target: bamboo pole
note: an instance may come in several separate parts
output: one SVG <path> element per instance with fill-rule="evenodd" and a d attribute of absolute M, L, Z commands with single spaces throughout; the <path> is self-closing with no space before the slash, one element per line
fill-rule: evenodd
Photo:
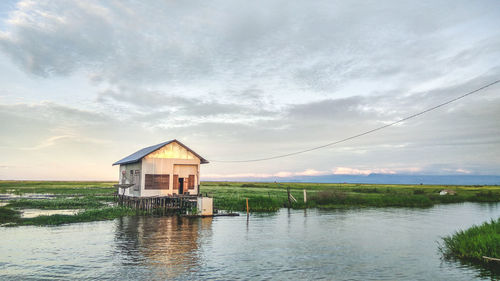
<path fill-rule="evenodd" d="M 287 192 L 288 204 L 288 208 L 292 207 L 291 206 L 291 200 L 290 187 L 287 187 Z"/>
<path fill-rule="evenodd" d="M 246 198 L 246 204 L 247 216 L 249 213 L 249 207 L 248 198 Z"/>
<path fill-rule="evenodd" d="M 500 262 L 500 259 L 496 258 L 489 257 L 485 256 L 481 256 L 488 261 L 493 261 Z"/>
<path fill-rule="evenodd" d="M 307 193 L 305 188 L 303 191 L 304 203 L 307 203 Z"/>

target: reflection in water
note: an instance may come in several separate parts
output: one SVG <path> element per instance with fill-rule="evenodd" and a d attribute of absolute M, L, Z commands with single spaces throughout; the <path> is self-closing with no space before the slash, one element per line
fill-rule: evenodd
<path fill-rule="evenodd" d="M 200 257 L 199 253 L 200 241 L 200 237 L 204 237 L 204 242 L 207 242 L 207 235 L 211 235 L 212 218 L 194 219 L 178 217 L 128 217 L 120 219 L 117 224 L 116 239 L 116 246 L 119 252 L 118 256 L 120 256 L 124 265 L 137 265 L 150 267 L 154 268 L 155 275 L 154 279 L 174 278 L 187 272 L 195 270 L 200 267 Z"/>
<path fill-rule="evenodd" d="M 455 266 L 462 269 L 467 270 L 473 268 L 477 271 L 476 276 L 484 279 L 493 280 L 500 280 L 500 269 L 496 263 L 491 263 L 487 265 L 474 263 L 472 262 L 464 261 L 454 258 L 447 259 L 443 259 L 443 263 L 444 263 L 451 267 Z"/>
<path fill-rule="evenodd" d="M 249 214 L 247 214 L 246 221 L 246 231 L 248 235 L 249 227 Z"/>

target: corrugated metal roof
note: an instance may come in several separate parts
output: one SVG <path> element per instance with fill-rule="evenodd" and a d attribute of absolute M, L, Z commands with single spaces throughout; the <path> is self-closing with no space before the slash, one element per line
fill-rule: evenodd
<path fill-rule="evenodd" d="M 199 158 L 201 162 L 201 164 L 209 163 L 208 161 L 177 140 L 175 139 L 173 140 L 167 141 L 162 143 L 144 148 L 118 161 L 114 163 L 113 164 L 113 165 L 126 164 L 134 163 L 139 161 L 144 157 L 149 154 L 173 142 L 177 142 L 177 143 L 185 148 Z"/>

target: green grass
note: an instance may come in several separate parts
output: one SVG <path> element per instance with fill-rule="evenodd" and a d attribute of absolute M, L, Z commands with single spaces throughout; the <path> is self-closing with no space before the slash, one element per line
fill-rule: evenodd
<path fill-rule="evenodd" d="M 59 181 L 0 181 L 0 193 L 11 193 L 20 195 L 28 193 L 64 195 L 68 196 L 73 195 L 112 195 L 116 190 L 113 186 L 114 182 L 93 182 Z"/>
<path fill-rule="evenodd" d="M 445 258 L 453 258 L 468 262 L 484 264 L 489 263 L 481 257 L 485 256 L 495 258 L 500 258 L 500 219 L 496 219 L 478 226 L 474 226 L 466 230 L 459 231 L 450 236 L 443 238 L 443 244 L 440 249 Z"/>
<path fill-rule="evenodd" d="M 111 200 L 105 200 L 110 198 L 105 196 L 104 198 L 93 196 L 86 196 L 84 197 L 66 198 L 42 199 L 22 199 L 10 200 L 7 207 L 20 208 L 47 209 L 84 209 L 97 208 L 105 206 L 105 203 L 102 201 L 110 201 L 114 199 L 111 196 Z"/>
<path fill-rule="evenodd" d="M 376 195 L 369 194 L 364 195 L 358 194 L 351 194 L 341 191 L 333 191 L 321 191 L 313 195 L 307 205 L 321 208 L 325 208 L 341 206 L 357 206 L 364 207 L 362 206 L 377 207 L 429 207 L 433 205 L 433 201 L 426 196 L 420 195 L 402 194 L 398 195 L 391 193 Z"/>
<path fill-rule="evenodd" d="M 21 218 L 18 211 L 5 207 L 0 207 L 0 223 L 10 226 L 32 225 L 45 226 L 67 224 L 71 223 L 86 222 L 106 220 L 111 220 L 120 217 L 145 214 L 142 212 L 134 209 L 123 207 L 109 207 L 94 209 L 89 209 L 78 213 L 74 215 L 60 215 L 60 214 L 45 216 L 40 216 L 32 218 Z"/>
<path fill-rule="evenodd" d="M 75 215 L 61 215 L 39 216 L 38 217 L 21 219 L 17 221 L 17 225 L 36 225 L 40 226 L 57 225 L 72 223 L 110 220 L 121 217 L 137 215 L 142 213 L 130 208 L 122 207 L 108 207 L 106 208 L 94 209 L 90 209 L 79 213 Z"/>
<path fill-rule="evenodd" d="M 20 219 L 20 212 L 15 210 L 13 210 L 7 207 L 0 207 L 0 224 L 16 222 L 17 221 Z"/>
<path fill-rule="evenodd" d="M 353 207 L 430 207 L 437 204 L 468 202 L 500 202 L 500 186 L 450 186 L 428 185 L 386 185 L 364 184 L 329 184 L 307 183 L 253 183 L 231 182 L 202 182 L 201 192 L 214 198 L 214 204 L 215 208 L 233 211 L 246 211 L 245 197 L 249 199 L 250 211 L 256 212 L 263 211 L 274 211 L 280 208 L 288 206 L 286 187 L 290 188 L 291 193 L 298 201 L 291 204 L 291 208 L 311 208 L 315 207 L 327 209 Z M 443 189 L 449 189 L 457 191 L 457 195 L 440 196 L 438 192 Z M 303 200 L 303 189 L 307 189 L 307 204 Z"/>

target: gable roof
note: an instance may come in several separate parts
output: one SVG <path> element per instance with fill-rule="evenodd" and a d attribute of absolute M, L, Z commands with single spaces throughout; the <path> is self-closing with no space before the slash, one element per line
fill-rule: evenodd
<path fill-rule="evenodd" d="M 205 164 L 210 162 L 208 161 L 199 155 L 176 139 L 173 140 L 167 141 L 162 143 L 144 148 L 118 161 L 114 163 L 113 164 L 113 165 L 126 164 L 134 163 L 139 161 L 144 157 L 153 152 L 171 143 L 175 142 L 177 143 L 186 149 L 200 159 L 201 164 Z"/>

